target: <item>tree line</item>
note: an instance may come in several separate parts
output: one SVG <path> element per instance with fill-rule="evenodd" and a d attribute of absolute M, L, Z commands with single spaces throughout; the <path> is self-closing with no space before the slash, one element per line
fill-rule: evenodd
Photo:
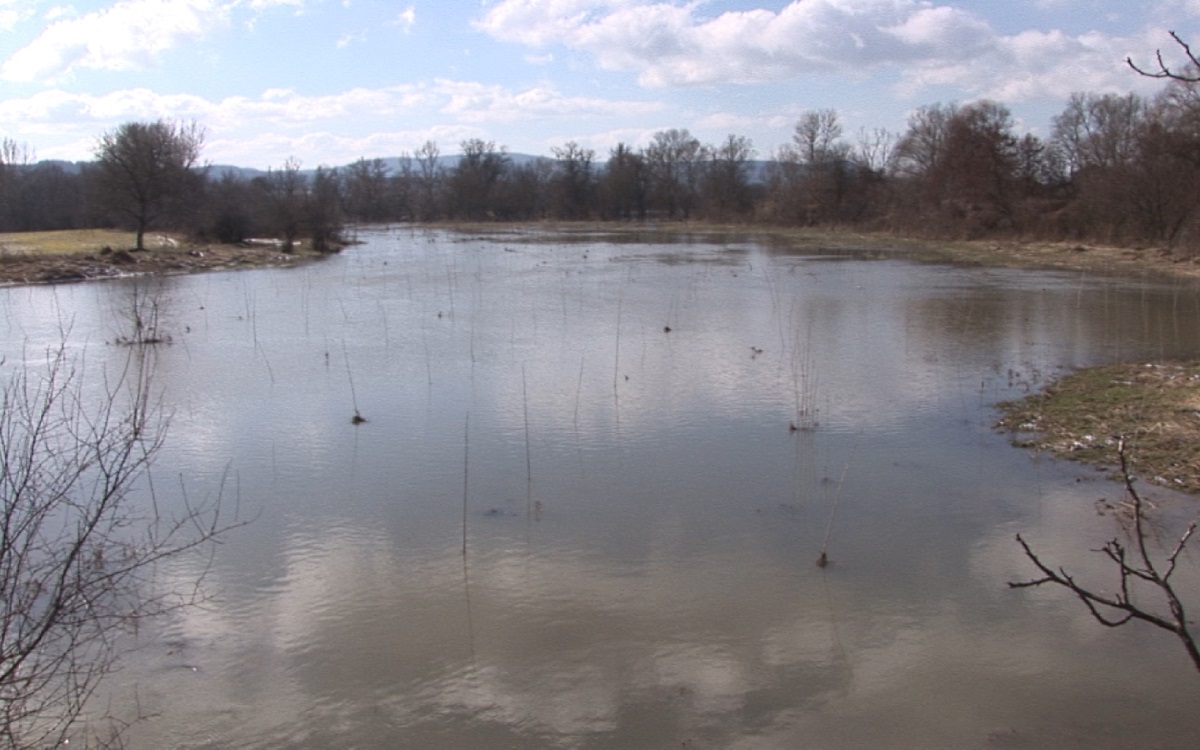
<path fill-rule="evenodd" d="M 152 226 L 185 231 L 202 241 L 237 242 L 260 236 L 277 237 L 288 248 L 306 238 L 319 249 L 333 249 L 347 224 L 404 221 L 696 221 L 852 228 L 966 238 L 993 236 L 1167 246 L 1183 251 L 1200 247 L 1200 92 L 1194 79 L 1173 77 L 1156 97 L 1081 92 L 1071 96 L 1046 138 L 1019 133 L 1009 108 L 991 100 L 923 106 L 911 114 L 903 133 L 877 129 L 847 134 L 835 109 L 808 110 L 799 118 L 789 141 L 760 159 L 750 139 L 732 134 L 716 144 L 703 143 L 684 128 L 657 131 L 643 148 L 620 142 L 604 156 L 573 141 L 552 149 L 551 157 L 518 157 L 490 140 L 464 140 L 456 159 L 446 159 L 432 141 L 392 162 L 365 158 L 347 166 L 303 171 L 296 159 L 251 178 L 199 166 L 204 134 L 199 127 L 165 121 L 124 124 L 98 139 L 94 160 L 73 171 L 58 163 L 34 163 L 30 150 L 8 139 L 0 143 L 0 232 L 118 225 L 137 230 L 139 239 Z"/>

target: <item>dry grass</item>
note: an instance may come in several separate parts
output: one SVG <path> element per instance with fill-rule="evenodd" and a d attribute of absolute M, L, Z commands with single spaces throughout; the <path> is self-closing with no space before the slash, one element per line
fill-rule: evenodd
<path fill-rule="evenodd" d="M 221 245 L 192 245 L 178 235 L 156 232 L 145 235 L 146 252 L 131 252 L 137 239 L 133 232 L 93 229 L 0 234 L 0 285 L 76 282 L 85 280 L 135 275 L 171 274 L 268 266 L 290 266 L 319 258 L 307 243 L 298 244 L 294 252 L 285 254 L 276 246 L 269 244 Z"/>
<path fill-rule="evenodd" d="M 1200 362 L 1183 363 L 1127 363 L 1085 369 L 1056 381 L 1041 393 L 999 405 L 1004 415 L 998 426 L 1013 432 L 1019 445 L 1046 450 L 1062 457 L 1104 467 L 1117 466 L 1117 436 L 1126 437 L 1131 465 L 1144 479 L 1179 490 L 1200 494 Z"/>
<path fill-rule="evenodd" d="M 77 255 L 99 252 L 104 246 L 116 249 L 128 249 L 134 247 L 136 239 L 134 232 L 105 229 L 83 229 L 39 232 L 0 233 L 0 255 L 9 257 L 16 256 Z"/>

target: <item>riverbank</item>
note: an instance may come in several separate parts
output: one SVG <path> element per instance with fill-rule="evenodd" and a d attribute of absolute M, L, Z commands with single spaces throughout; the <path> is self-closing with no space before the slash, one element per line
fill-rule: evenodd
<path fill-rule="evenodd" d="M 447 222 L 428 225 L 437 228 L 491 236 L 520 235 L 536 231 L 546 235 L 593 240 L 597 235 L 650 240 L 657 236 L 683 236 L 718 242 L 722 237 L 753 238 L 795 250 L 843 250 L 875 257 L 904 257 L 921 261 L 997 267 L 1066 270 L 1133 276 L 1168 276 L 1200 279 L 1200 256 L 1158 247 L 1125 247 L 1082 242 L 1058 242 L 1012 239 L 954 240 L 918 237 L 884 232 L 866 232 L 844 229 L 781 227 L 747 224 L 718 224 L 702 222 L 547 222 L 541 223 Z"/>
<path fill-rule="evenodd" d="M 67 230 L 63 231 L 0 234 L 0 284 L 11 285 L 77 282 L 86 280 L 146 275 L 161 275 L 262 267 L 282 267 L 298 265 L 322 257 L 306 244 L 298 244 L 292 252 L 285 252 L 275 243 L 268 242 L 231 245 L 189 243 L 176 236 L 158 233 L 147 235 L 145 251 L 134 251 L 135 237 L 133 233 L 114 230 Z"/>
<path fill-rule="evenodd" d="M 1141 362 L 1116 364 L 1083 369 L 1060 379 L 1022 400 L 998 404 L 1003 416 L 997 426 L 1013 433 L 1015 446 L 1047 451 L 1061 458 L 1079 461 L 1105 469 L 1118 466 L 1117 437 L 1125 437 L 1131 468 L 1142 480 L 1192 494 L 1200 494 L 1200 363 Z"/>
<path fill-rule="evenodd" d="M 1131 248 L 1073 242 L 1043 242 L 1012 240 L 942 240 L 845 230 L 681 223 L 550 223 L 533 225 L 493 223 L 432 225 L 464 231 L 495 234 L 527 232 L 532 226 L 542 231 L 567 235 L 604 233 L 616 236 L 649 236 L 661 233 L 752 236 L 797 249 L 837 249 L 906 257 L 927 261 L 1006 267 L 1054 269 L 1127 275 L 1160 275 L 1200 279 L 1200 257 L 1172 253 L 1160 248 Z M 191 243 L 180 236 L 167 233 L 148 234 L 145 252 L 130 252 L 135 243 L 133 232 L 94 229 L 0 234 L 0 283 L 7 285 L 68 282 L 146 274 L 186 273 L 213 270 L 296 265 L 321 257 L 306 243 L 298 243 L 293 253 L 284 253 L 277 244 L 266 242 L 231 245 Z"/>

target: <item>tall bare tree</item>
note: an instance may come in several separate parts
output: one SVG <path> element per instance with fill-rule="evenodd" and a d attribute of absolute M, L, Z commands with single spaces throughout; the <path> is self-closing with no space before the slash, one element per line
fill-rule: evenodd
<path fill-rule="evenodd" d="M 1135 95 L 1099 94 L 1076 92 L 1071 95 L 1063 112 L 1053 119 L 1053 141 L 1061 148 L 1072 175 L 1090 169 L 1107 169 L 1124 168 L 1136 157 L 1138 134 L 1147 110 L 1147 102 Z"/>
<path fill-rule="evenodd" d="M 627 144 L 619 143 L 611 150 L 598 186 L 601 217 L 626 220 L 633 219 L 644 219 L 646 215 L 649 186 L 649 173 L 644 156 Z"/>
<path fill-rule="evenodd" d="M 358 222 L 378 222 L 387 218 L 392 207 L 388 205 L 389 169 L 382 159 L 371 159 L 361 158 L 345 168 L 342 177 L 345 189 L 345 209 L 351 219 Z"/>
<path fill-rule="evenodd" d="M 136 249 L 143 250 L 145 232 L 166 215 L 179 209 L 188 194 L 197 185 L 196 172 L 204 140 L 204 130 L 196 123 L 182 124 L 164 120 L 151 123 L 135 122 L 126 123 L 101 136 L 95 148 L 99 197 L 104 206 L 133 225 L 136 232 Z"/>
<path fill-rule="evenodd" d="M 508 169 L 509 160 L 503 147 L 498 148 L 494 142 L 477 139 L 469 139 L 461 144 L 462 150 L 458 163 L 449 178 L 449 186 L 456 212 L 462 218 L 477 220 L 494 215 L 493 194 L 498 183 Z"/>
<path fill-rule="evenodd" d="M 0 231 L 11 231 L 19 225 L 19 217 L 15 215 L 18 201 L 21 191 L 20 184 L 23 173 L 32 161 L 32 150 L 10 138 L 2 138 L 0 142 Z"/>
<path fill-rule="evenodd" d="M 443 171 L 440 162 L 440 150 L 436 143 L 430 140 L 425 142 L 415 153 L 416 170 L 415 174 L 418 190 L 415 214 L 418 219 L 427 221 L 437 218 L 440 212 L 438 197 L 443 175 Z"/>
<path fill-rule="evenodd" d="M 595 156 L 595 150 L 584 147 L 572 140 L 560 147 L 551 148 L 556 161 L 555 166 L 553 201 L 555 211 L 560 218 L 574 220 L 586 218 L 592 208 L 595 183 L 592 167 Z"/>
<path fill-rule="evenodd" d="M 720 220 L 745 217 L 752 210 L 753 202 L 750 186 L 749 163 L 754 154 L 753 142 L 746 137 L 730 134 L 719 145 L 708 150 L 709 161 L 705 172 L 702 191 L 705 199 L 707 215 Z"/>
<path fill-rule="evenodd" d="M 645 151 L 645 157 L 651 171 L 654 201 L 658 209 L 666 211 L 668 218 L 690 218 L 697 196 L 698 185 L 705 154 L 705 147 L 685 129 L 671 129 L 654 133 L 650 144 Z"/>
<path fill-rule="evenodd" d="M 264 199 L 266 212 L 265 225 L 282 240 L 284 251 L 291 252 L 303 228 L 306 197 L 305 179 L 300 173 L 300 161 L 290 156 L 279 170 L 271 169 L 266 176 L 255 178 L 253 182 Z"/>

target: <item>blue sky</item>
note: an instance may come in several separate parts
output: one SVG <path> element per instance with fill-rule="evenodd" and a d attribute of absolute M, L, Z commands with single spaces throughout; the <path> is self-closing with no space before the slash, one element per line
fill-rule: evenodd
<path fill-rule="evenodd" d="M 0 135 L 29 146 L 37 158 L 89 159 L 97 137 L 125 120 L 195 120 L 206 129 L 206 161 L 266 168 L 296 157 L 306 168 L 411 152 L 430 139 L 449 155 L 467 138 L 491 140 L 513 152 L 544 154 L 572 139 L 604 156 L 618 141 L 643 146 L 658 129 L 685 128 L 708 143 L 732 133 L 749 137 L 762 158 L 788 140 L 797 119 L 807 109 L 836 108 L 852 143 L 861 129 L 903 130 L 909 112 L 923 104 L 993 98 L 1010 106 L 1021 129 L 1048 136 L 1052 119 L 1073 91 L 1155 93 L 1162 84 L 1137 77 L 1122 62 L 1129 55 L 1149 63 L 1158 47 L 1175 60 L 1169 29 L 1200 42 L 1200 0 L 540 0 L 399 0 L 132 0 L 70 3 L 59 0 L 0 0 Z"/>

